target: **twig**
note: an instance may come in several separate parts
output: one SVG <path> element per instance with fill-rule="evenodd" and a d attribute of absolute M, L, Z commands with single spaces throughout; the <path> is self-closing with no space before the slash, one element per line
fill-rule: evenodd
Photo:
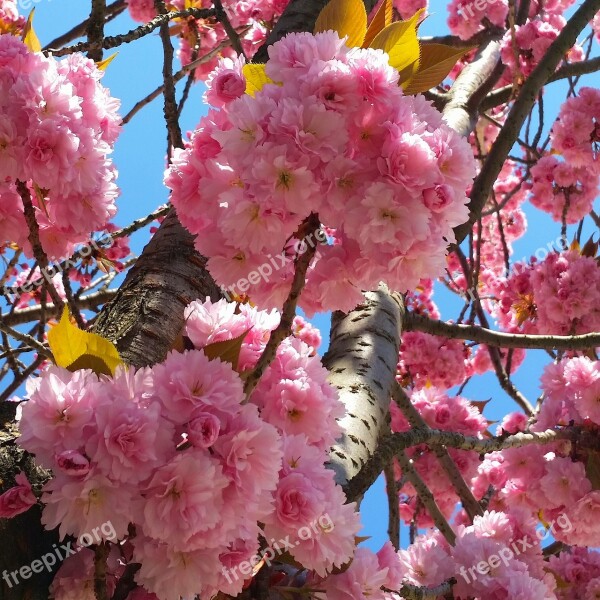
<path fill-rule="evenodd" d="M 182 67 L 182 69 L 173 75 L 173 81 L 176 83 L 183 79 L 190 71 L 192 71 L 200 65 L 206 63 L 219 54 L 222 49 L 231 45 L 231 40 L 226 39 L 205 55 L 197 59 Z M 121 125 L 125 125 L 144 107 L 149 104 L 164 92 L 164 85 L 161 85 L 145 97 L 136 103 L 121 121 Z M 239 32 L 245 32 L 248 28 L 244 28 Z"/>
<path fill-rule="evenodd" d="M 44 52 L 53 48 L 58 48 L 76 39 L 85 35 L 88 25 L 89 19 L 86 19 L 64 34 L 54 39 L 43 48 Z M 126 0 L 117 0 L 106 7 L 105 18 L 105 23 L 106 23 L 113 19 L 124 11 L 127 6 Z"/>
<path fill-rule="evenodd" d="M 487 157 L 483 167 L 474 182 L 471 193 L 469 207 L 470 212 L 469 221 L 455 229 L 457 243 L 461 242 L 479 216 L 504 163 L 524 122 L 531 110 L 541 88 L 548 80 L 569 48 L 575 43 L 578 35 L 600 8 L 600 0 L 585 0 L 569 20 L 533 71 L 525 81 L 515 102 Z"/>
<path fill-rule="evenodd" d="M 436 446 L 433 450 L 459 497 L 463 506 L 472 522 L 474 517 L 483 514 L 483 510 L 467 485 L 454 461 L 445 447 L 441 446 Z M 428 427 L 424 419 L 412 403 L 406 393 L 397 382 L 393 389 L 393 398 L 396 403 L 412 427 L 419 428 L 426 428 Z"/>
<path fill-rule="evenodd" d="M 305 284 L 307 270 L 316 252 L 316 245 L 305 243 L 306 236 L 301 236 L 306 248 L 303 254 L 299 252 L 294 261 L 294 275 L 288 296 L 283 306 L 280 322 L 276 329 L 271 332 L 268 342 L 255 367 L 246 380 L 244 390 L 247 400 L 265 371 L 274 359 L 279 345 L 283 340 L 291 334 L 291 329 L 298 301 Z M 300 227 L 312 233 L 318 229 L 319 221 L 315 215 L 311 214 Z"/>
<path fill-rule="evenodd" d="M 450 545 L 454 545 L 456 537 L 454 532 L 438 506 L 432 493 L 419 474 L 404 450 L 400 450 L 395 454 L 406 478 L 414 487 L 421 501 L 437 527 Z"/>
<path fill-rule="evenodd" d="M 164 107 L 163 111 L 168 133 L 168 149 L 169 163 L 172 148 L 183 148 L 183 140 L 178 118 L 178 110 L 176 98 L 175 85 L 173 77 L 173 63 L 174 51 L 170 36 L 169 25 L 169 20 L 164 20 L 160 26 L 160 35 L 163 47 L 163 78 L 164 88 L 163 92 L 164 102 Z M 168 14 L 165 4 L 165 0 L 155 0 L 154 4 L 158 13 L 163 16 Z"/>
<path fill-rule="evenodd" d="M 232 25 L 226 12 L 223 7 L 221 0 L 212 0 L 215 7 L 215 17 L 222 24 L 234 50 L 247 61 L 247 57 L 243 49 L 239 35 Z"/>
<path fill-rule="evenodd" d="M 33 321 L 39 320 L 42 312 L 42 305 L 36 305 L 31 307 L 15 310 L 14 312 L 2 315 L 0 321 L 6 326 L 13 326 Z M 118 290 L 104 290 L 83 296 L 77 300 L 77 304 L 80 309 L 93 309 L 112 300 L 116 294 Z M 45 306 L 46 315 L 50 317 L 57 316 L 63 308 L 62 302 L 61 305 L 49 304 Z"/>
<path fill-rule="evenodd" d="M 33 206 L 31 196 L 26 184 L 21 181 L 17 181 L 16 186 L 23 202 L 25 219 L 28 226 L 29 232 L 28 239 L 31 245 L 34 256 L 38 263 L 41 271 L 48 267 L 48 258 L 42 247 L 39 236 L 39 226 L 35 214 L 35 210 Z M 53 284 L 51 282 L 48 287 L 48 291 L 55 305 L 62 306 L 63 302 Z"/>
<path fill-rule="evenodd" d="M 398 496 L 398 491 L 395 479 L 393 462 L 384 467 L 384 473 L 386 484 L 386 491 L 388 502 L 388 528 L 387 532 L 390 541 L 396 550 L 400 550 L 400 522 Z"/>
<path fill-rule="evenodd" d="M 192 8 L 179 11 L 162 12 L 156 17 L 147 23 L 142 25 L 124 34 L 105 37 L 99 47 L 106 49 L 117 47 L 125 43 L 130 43 L 152 33 L 157 28 L 169 23 L 169 21 L 178 18 L 193 17 L 199 19 L 206 19 L 214 16 L 215 12 L 213 9 L 203 9 Z M 52 47 L 45 50 L 46 53 L 51 53 L 54 57 L 59 57 L 78 52 L 86 52 L 98 46 L 89 42 L 81 42 L 65 48 L 56 49 Z"/>

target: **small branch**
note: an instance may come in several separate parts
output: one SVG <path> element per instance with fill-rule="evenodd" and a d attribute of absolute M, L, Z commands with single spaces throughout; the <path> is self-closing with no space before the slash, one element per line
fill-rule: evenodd
<path fill-rule="evenodd" d="M 479 216 L 489 196 L 493 186 L 526 118 L 531 111 L 540 90 L 554 72 L 567 51 L 573 46 L 579 34 L 586 26 L 600 8 L 600 0 L 585 0 L 569 20 L 523 85 L 516 100 L 513 105 L 505 122 L 489 152 L 488 156 L 472 187 L 469 205 L 470 215 L 468 221 L 455 229 L 458 244 L 464 239 Z"/>
<path fill-rule="evenodd" d="M 94 568 L 94 591 L 96 600 L 109 600 L 108 592 L 106 583 L 107 565 L 107 560 L 109 552 L 108 543 L 104 542 L 95 547 Z"/>
<path fill-rule="evenodd" d="M 431 319 L 425 316 L 407 312 L 405 316 L 404 327 L 406 331 L 418 331 L 453 339 L 469 340 L 495 347 L 552 350 L 583 350 L 600 347 L 600 331 L 581 335 L 564 336 L 521 334 L 514 334 L 491 330 L 479 326 L 449 323 Z"/>
<path fill-rule="evenodd" d="M 35 214 L 35 210 L 33 206 L 31 196 L 26 184 L 21 181 L 17 181 L 16 186 L 23 202 L 25 219 L 27 223 L 29 231 L 28 239 L 31 245 L 34 256 L 39 265 L 40 271 L 48 267 L 48 259 L 42 247 L 39 236 L 39 226 Z M 48 286 L 48 291 L 55 305 L 62 306 L 63 302 L 51 281 Z"/>
<path fill-rule="evenodd" d="M 400 522 L 398 496 L 398 491 L 395 479 L 393 462 L 384 467 L 384 472 L 386 484 L 386 491 L 388 502 L 388 528 L 387 533 L 390 540 L 396 551 L 400 549 Z"/>
<path fill-rule="evenodd" d="M 297 255 L 294 262 L 294 275 L 288 296 L 284 304 L 279 325 L 271 333 L 267 344 L 255 367 L 246 380 L 244 390 L 247 399 L 255 388 L 265 371 L 274 359 L 279 345 L 283 340 L 291 334 L 291 329 L 299 298 L 305 284 L 307 270 L 316 252 L 316 244 L 305 244 L 306 248 L 305 252 Z M 312 233 L 320 227 L 316 215 L 311 214 L 300 227 Z M 306 240 L 305 235 L 301 239 Z"/>
<path fill-rule="evenodd" d="M 43 357 L 51 360 L 52 355 L 46 346 L 45 346 L 33 337 L 25 333 L 20 332 L 10 327 L 0 318 L 0 330 L 26 345 Z"/>
<path fill-rule="evenodd" d="M 393 433 L 381 439 L 377 450 L 372 456 L 361 472 L 361 477 L 355 478 L 344 486 L 344 491 L 348 497 L 359 497 L 369 489 L 384 468 L 399 452 L 418 445 L 425 444 L 429 446 L 445 446 L 463 450 L 475 451 L 483 455 L 491 452 L 533 444 L 544 445 L 560 440 L 569 440 L 577 443 L 580 448 L 600 450 L 600 436 L 596 428 L 587 430 L 579 426 L 567 426 L 560 429 L 550 429 L 543 432 L 521 432 L 507 436 L 497 436 L 485 439 L 472 436 L 466 436 L 457 432 L 437 430 L 426 428 L 414 428 L 406 432 Z"/>
<path fill-rule="evenodd" d="M 450 545 L 454 545 L 456 537 L 454 532 L 438 506 L 433 495 L 415 468 L 411 460 L 407 456 L 404 450 L 399 450 L 396 455 L 404 476 L 414 487 L 421 501 L 437 527 Z"/>
<path fill-rule="evenodd" d="M 600 56 L 586 61 L 570 63 L 561 67 L 551 76 L 547 79 L 547 84 L 572 77 L 579 76 L 596 72 L 600 69 Z M 482 111 L 488 110 L 505 103 L 509 101 L 511 97 L 513 88 L 511 84 L 493 91 L 482 101 L 481 106 Z"/>
<path fill-rule="evenodd" d="M 236 51 L 238 55 L 243 56 L 247 61 L 247 58 L 242 46 L 240 38 L 236 30 L 232 25 L 226 12 L 223 7 L 221 0 L 212 0 L 215 7 L 215 17 L 222 24 L 234 50 Z"/>
<path fill-rule="evenodd" d="M 64 34 L 58 37 L 53 40 L 43 48 L 44 52 L 53 48 L 58 48 L 76 39 L 85 35 L 89 22 L 88 18 Z M 106 7 L 105 16 L 105 23 L 106 23 L 113 19 L 124 11 L 127 6 L 126 0 L 118 0 Z"/>
<path fill-rule="evenodd" d="M 410 584 L 404 584 L 398 592 L 401 598 L 408 600 L 433 600 L 451 593 L 452 587 L 456 582 L 453 578 L 448 581 L 433 588 L 417 586 Z"/>
<path fill-rule="evenodd" d="M 436 446 L 433 450 L 459 497 L 463 506 L 472 522 L 474 517 L 483 514 L 483 510 L 465 482 L 458 468 L 445 447 L 441 446 Z M 392 397 L 410 424 L 414 428 L 427 428 L 428 426 L 422 416 L 414 406 L 403 388 L 397 382 L 393 389 Z"/>
<path fill-rule="evenodd" d="M 163 47 L 163 78 L 164 88 L 163 92 L 164 100 L 164 117 L 167 125 L 169 145 L 168 152 L 170 163 L 171 148 L 183 148 L 183 140 L 178 118 L 178 108 L 176 99 L 175 84 L 173 77 L 173 63 L 174 51 L 170 36 L 169 24 L 169 20 L 164 20 L 160 26 L 160 35 Z M 154 4 L 158 14 L 163 16 L 168 15 L 164 0 L 155 0 Z"/>
<path fill-rule="evenodd" d="M 219 54 L 222 49 L 231 45 L 231 40 L 226 39 L 205 55 L 184 66 L 180 71 L 173 75 L 173 80 L 176 84 L 185 77 L 188 73 L 192 71 L 200 65 L 206 63 Z M 136 103 L 128 113 L 122 118 L 121 125 L 127 124 L 140 110 L 162 94 L 164 90 L 164 85 L 161 85 L 145 97 Z M 242 33 L 248 30 L 245 28 L 239 32 Z"/>
<path fill-rule="evenodd" d="M 13 326 L 39 320 L 42 313 L 42 305 L 36 305 L 29 307 L 16 310 L 13 312 L 2 315 L 0 322 L 7 326 Z M 83 296 L 77 300 L 77 306 L 81 309 L 94 309 L 112 300 L 116 294 L 118 290 L 104 290 Z M 46 304 L 44 309 L 47 317 L 54 317 L 60 314 L 64 304 L 60 305 L 50 304 Z"/>
<path fill-rule="evenodd" d="M 129 31 L 129 32 L 115 36 L 105 37 L 100 46 L 87 42 L 83 42 L 64 48 L 48 48 L 43 51 L 50 53 L 55 57 L 59 57 L 78 52 L 86 52 L 93 48 L 100 47 L 104 49 L 109 49 L 120 46 L 125 43 L 130 43 L 152 33 L 156 29 L 168 23 L 172 20 L 178 18 L 193 17 L 197 19 L 206 19 L 214 16 L 216 12 L 212 9 L 203 9 L 192 8 L 179 11 L 163 12 L 149 22 Z"/>

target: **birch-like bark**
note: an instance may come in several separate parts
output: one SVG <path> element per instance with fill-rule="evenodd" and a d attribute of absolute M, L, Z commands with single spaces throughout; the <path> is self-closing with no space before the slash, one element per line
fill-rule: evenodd
<path fill-rule="evenodd" d="M 343 486 L 357 476 L 377 447 L 380 436 L 388 430 L 389 402 L 397 368 L 400 339 L 400 326 L 404 313 L 404 304 L 400 294 L 391 294 L 383 284 L 377 291 L 367 292 L 363 303 L 346 315 L 339 313 L 333 314 L 330 348 L 322 360 L 330 372 L 329 381 L 339 392 L 346 409 L 346 414 L 339 423 L 345 432 L 330 451 L 329 467 L 335 471 L 337 483 Z"/>

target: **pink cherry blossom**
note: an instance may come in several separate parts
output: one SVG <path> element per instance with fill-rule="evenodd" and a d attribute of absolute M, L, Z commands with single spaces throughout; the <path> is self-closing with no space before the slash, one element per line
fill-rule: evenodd
<path fill-rule="evenodd" d="M 0 495 L 0 518 L 11 518 L 24 512 L 37 503 L 37 500 L 33 492 L 30 484 L 25 473 L 21 472 L 15 476 L 16 485 Z"/>

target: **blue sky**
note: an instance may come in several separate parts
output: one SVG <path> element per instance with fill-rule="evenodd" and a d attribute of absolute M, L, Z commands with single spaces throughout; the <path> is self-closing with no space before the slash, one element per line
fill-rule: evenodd
<path fill-rule="evenodd" d="M 119 172 L 118 184 L 121 189 L 116 224 L 123 226 L 147 214 L 166 201 L 168 196 L 162 182 L 165 164 L 166 132 L 162 115 L 162 97 L 140 111 L 125 127 L 117 143 L 113 158 Z M 162 50 L 157 33 L 119 48 L 119 54 L 108 68 L 103 82 L 122 103 L 122 114 L 126 114 L 135 103 L 162 83 Z M 86 18 L 90 2 L 79 0 L 39 0 L 36 3 L 35 28 L 43 45 Z M 526 209 L 529 228 L 526 236 L 514 244 L 514 259 L 526 258 L 556 238 L 561 228 L 545 214 L 528 205 Z M 377 550 L 386 539 L 387 502 L 381 479 L 368 493 L 362 506 L 364 534 L 372 537 L 366 544 Z M 464 395 L 472 400 L 494 399 L 486 408 L 485 414 L 489 419 L 498 420 L 508 411 L 517 408 L 499 387 L 492 374 L 473 379 Z M 532 401 L 539 395 L 539 376 L 548 357 L 541 351 L 530 351 L 526 360 L 514 376 L 515 385 Z M 192 130 L 206 110 L 202 100 L 203 86 L 199 84 L 193 87 L 181 120 L 183 132 Z M 448 33 L 446 22 L 446 3 L 439 0 L 432 0 L 429 7 L 430 15 L 419 30 L 422 35 L 440 35 Z M 546 129 L 550 126 L 566 93 L 566 83 L 552 84 L 550 93 L 546 94 Z M 445 319 L 456 318 L 462 303 L 438 286 L 435 298 Z M 107 35 L 122 33 L 135 26 L 126 13 L 107 26 Z M 133 236 L 132 249 L 138 254 L 148 239 L 146 232 Z M 328 315 L 319 315 L 313 321 L 327 337 Z M 600 76 L 592 75 L 584 79 L 586 85 L 600 87 Z M 403 545 L 407 544 L 407 535 L 403 529 Z M 573 228 L 569 228 L 569 237 L 573 236 Z M 181 94 L 183 81 L 178 88 Z M 597 43 L 594 54 L 598 54 Z"/>

